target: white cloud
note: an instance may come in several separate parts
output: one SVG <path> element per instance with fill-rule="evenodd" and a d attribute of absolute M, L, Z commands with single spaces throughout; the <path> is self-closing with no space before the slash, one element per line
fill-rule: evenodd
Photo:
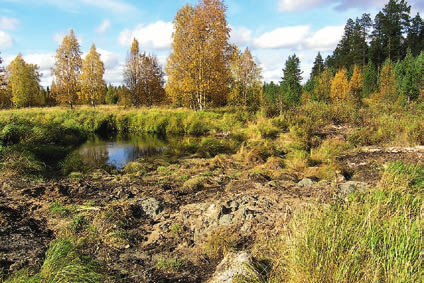
<path fill-rule="evenodd" d="M 378 7 L 383 8 L 386 3 L 388 3 L 388 0 L 357 0 L 353 1 L 349 0 L 341 0 L 337 2 L 339 3 L 336 7 L 337 10 L 345 10 L 353 8 L 363 9 L 372 7 L 374 8 Z"/>
<path fill-rule="evenodd" d="M 58 45 L 60 45 L 62 43 L 63 39 L 66 35 L 65 33 L 61 32 L 57 33 L 53 36 L 53 38 L 54 42 Z"/>
<path fill-rule="evenodd" d="M 12 30 L 16 29 L 19 24 L 20 23 L 18 19 L 7 17 L 1 17 L 0 20 L 0 28 L 7 30 Z"/>
<path fill-rule="evenodd" d="M 60 32 L 56 33 L 53 37 L 54 42 L 58 45 L 61 45 L 63 40 L 66 35 L 69 35 L 69 31 L 67 32 Z M 83 45 L 83 41 L 82 37 L 78 36 L 78 34 L 75 34 L 77 39 L 77 40 L 81 47 L 82 43 Z M 75 31 L 73 32 L 75 33 Z"/>
<path fill-rule="evenodd" d="M 79 0 L 81 1 L 76 1 L 79 2 L 85 5 L 107 10 L 117 13 L 127 13 L 135 10 L 135 7 L 131 5 L 126 3 L 125 1 L 117 0 Z"/>
<path fill-rule="evenodd" d="M 2 50 L 10 48 L 13 46 L 14 41 L 13 37 L 9 34 L 1 30 L 0 31 L 0 50 Z"/>
<path fill-rule="evenodd" d="M 279 0 L 278 9 L 282 12 L 289 12 L 304 11 L 309 9 L 314 8 L 320 5 L 332 2 L 329 0 Z"/>
<path fill-rule="evenodd" d="M 98 9 L 107 10 L 114 13 L 119 14 L 128 14 L 133 12 L 138 9 L 134 6 L 129 4 L 124 0 L 75 0 L 71 1 L 67 0 L 40 0 L 31 2 L 26 0 L 12 0 L 15 2 L 25 4 L 29 4 L 41 6 L 46 5 L 52 6 L 64 11 L 73 13 L 80 12 L 87 7 L 92 7 Z"/>
<path fill-rule="evenodd" d="M 376 7 L 383 8 L 388 1 L 386 0 L 354 0 L 356 1 L 348 0 L 340 0 L 336 1 L 332 0 L 279 0 L 278 4 L 278 8 L 280 12 L 293 12 L 306 11 L 315 8 L 330 4 L 337 10 L 342 11 L 354 8 L 361 10 L 368 8 L 374 8 Z M 421 0 L 415 0 L 419 2 Z"/>
<path fill-rule="evenodd" d="M 54 66 L 55 60 L 55 53 L 35 53 L 31 54 L 25 55 L 23 57 L 26 62 L 32 64 L 37 64 L 40 68 L 40 70 L 49 70 Z"/>
<path fill-rule="evenodd" d="M 120 57 L 116 54 L 114 53 L 103 49 L 97 48 L 97 52 L 101 54 L 101 59 L 103 62 L 105 66 L 105 69 L 113 69 L 119 66 Z"/>
<path fill-rule="evenodd" d="M 292 27 L 284 27 L 278 28 L 270 32 L 265 33 L 260 36 L 254 40 L 254 48 L 269 49 L 294 48 L 298 48 L 310 31 L 310 26 L 294 26 Z"/>
<path fill-rule="evenodd" d="M 55 54 L 53 53 L 32 53 L 34 54 L 23 55 L 23 59 L 24 59 L 26 63 L 38 65 L 39 69 L 39 71 L 42 75 L 40 79 L 40 84 L 44 87 L 50 86 L 51 84 L 52 79 L 51 72 L 52 67 L 54 67 L 55 59 Z M 9 58 L 9 63 L 16 58 L 14 56 L 13 58 Z"/>
<path fill-rule="evenodd" d="M 118 43 L 123 46 L 127 46 L 129 48 L 134 38 L 138 40 L 141 46 L 140 47 L 142 50 L 149 49 L 165 50 L 171 47 L 172 40 L 173 24 L 170 22 L 157 21 L 157 22 L 147 25 L 139 25 L 133 30 L 126 29 L 121 32 L 118 38 Z"/>
<path fill-rule="evenodd" d="M 123 65 L 121 64 L 119 64 L 114 67 L 114 68 L 105 70 L 104 79 L 106 82 L 106 84 L 119 85 L 121 85 L 123 81 Z"/>
<path fill-rule="evenodd" d="M 96 28 L 96 32 L 99 33 L 105 33 L 110 27 L 111 29 L 111 24 L 109 20 L 107 19 L 106 19 Z"/>
<path fill-rule="evenodd" d="M 315 32 L 309 37 L 305 41 L 305 46 L 306 48 L 318 51 L 329 51 L 334 50 L 341 38 L 343 34 L 344 30 L 344 26 L 327 26 Z"/>
<path fill-rule="evenodd" d="M 230 42 L 239 46 L 243 46 L 248 44 L 250 43 L 252 38 L 251 37 L 252 31 L 244 27 L 231 27 L 230 40 Z"/>

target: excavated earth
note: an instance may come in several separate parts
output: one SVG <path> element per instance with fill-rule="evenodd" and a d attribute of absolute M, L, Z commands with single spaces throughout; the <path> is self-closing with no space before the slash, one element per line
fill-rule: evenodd
<path fill-rule="evenodd" d="M 53 202 L 85 208 L 86 218 L 97 226 L 98 240 L 87 243 L 82 252 L 100 262 L 106 275 L 106 282 L 208 282 L 223 257 L 223 249 L 250 251 L 258 237 L 278 235 L 295 210 L 310 203 L 330 203 L 351 189 L 364 189 L 377 185 L 386 164 L 396 160 L 423 165 L 424 148 L 365 148 L 347 153 L 337 159 L 347 173 L 334 181 L 321 181 L 314 178 L 302 179 L 288 173 L 277 164 L 270 175 L 255 173 L 232 162 L 230 156 L 211 159 L 192 158 L 179 160 L 168 166 L 167 172 L 152 170 L 142 175 L 100 170 L 76 179 L 48 180 L 40 182 L 29 182 L 17 179 L 4 179 L 0 181 L 0 272 L 5 280 L 8 275 L 24 267 L 40 268 L 45 258 L 45 253 L 51 243 L 69 223 L 70 219 L 52 214 L 49 208 Z M 175 262 L 174 268 L 162 268 L 159 262 Z M 200 177 L 201 182 L 187 182 L 193 173 Z M 114 229 L 123 233 L 122 237 L 112 237 Z M 181 176 L 185 169 L 188 174 L 185 178 Z M 157 162 L 152 168 L 157 168 L 161 161 Z"/>

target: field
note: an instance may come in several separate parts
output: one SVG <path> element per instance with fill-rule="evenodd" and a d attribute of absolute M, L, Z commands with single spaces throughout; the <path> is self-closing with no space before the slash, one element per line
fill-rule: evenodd
<path fill-rule="evenodd" d="M 101 106 L 95 110 L 83 107 L 72 110 L 61 108 L 40 108 L 0 111 L 0 251 L 0 282 L 205 282 L 211 279 L 218 265 L 225 257 L 246 252 L 250 260 L 233 282 L 420 282 L 422 278 L 423 253 L 424 139 L 424 105 L 410 104 L 405 106 L 381 104 L 366 100 L 361 107 L 348 103 L 327 104 L 314 102 L 284 110 L 277 115 L 266 109 L 256 111 L 231 107 L 197 112 L 186 109 L 153 108 L 149 109 L 129 109 Z M 108 166 L 89 168 L 73 151 L 75 147 L 85 142 L 89 133 L 109 134 L 113 132 L 186 136 L 181 142 L 173 144 L 162 154 L 133 161 L 121 170 Z"/>

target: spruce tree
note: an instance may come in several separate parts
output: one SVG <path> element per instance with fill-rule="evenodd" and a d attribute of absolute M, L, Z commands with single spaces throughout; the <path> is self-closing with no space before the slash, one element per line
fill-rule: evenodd
<path fill-rule="evenodd" d="M 419 95 L 418 82 L 418 73 L 415 67 L 415 60 L 413 57 L 410 49 L 408 49 L 406 56 L 403 62 L 403 68 L 404 74 L 402 78 L 400 89 L 401 94 L 405 96 L 409 104 L 411 100 L 417 99 Z"/>
<path fill-rule="evenodd" d="M 377 82 L 378 78 L 375 65 L 374 65 L 372 61 L 370 60 L 364 70 L 363 83 L 362 93 L 362 97 L 368 97 L 377 90 Z"/>
<path fill-rule="evenodd" d="M 301 79 L 302 81 L 302 72 L 300 69 L 300 61 L 296 54 L 292 54 L 294 55 L 288 57 L 287 61 L 285 62 L 285 66 L 283 69 L 284 75 L 282 78 L 281 84 L 282 92 L 285 98 L 285 102 L 290 105 L 295 105 L 300 104 L 302 92 Z"/>
<path fill-rule="evenodd" d="M 320 52 L 319 51 L 313 63 L 312 71 L 310 77 L 312 79 L 319 77 L 324 70 L 325 67 L 324 62 L 324 61 Z"/>

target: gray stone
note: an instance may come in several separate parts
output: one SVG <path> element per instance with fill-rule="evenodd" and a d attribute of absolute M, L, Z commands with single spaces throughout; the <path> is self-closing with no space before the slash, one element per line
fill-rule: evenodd
<path fill-rule="evenodd" d="M 231 214 L 225 214 L 221 216 L 219 220 L 219 225 L 222 225 L 227 226 L 231 224 L 232 224 L 234 216 Z"/>
<path fill-rule="evenodd" d="M 305 187 L 311 187 L 317 183 L 311 179 L 307 178 L 306 178 L 302 180 L 298 183 L 298 186 Z"/>
<path fill-rule="evenodd" d="M 243 275 L 248 276 L 251 271 L 247 268 L 251 265 L 252 261 L 251 257 L 245 252 L 238 252 L 236 253 L 228 253 L 222 261 L 217 267 L 215 272 L 212 278 L 206 282 L 211 283 L 231 283 L 236 275 Z"/>
<path fill-rule="evenodd" d="M 361 182 L 349 181 L 345 183 L 340 185 L 339 189 L 339 193 L 340 197 L 345 198 L 350 194 L 351 194 L 358 191 L 364 191 L 368 190 L 369 187 L 367 183 Z"/>
<path fill-rule="evenodd" d="M 136 218 L 140 218 L 146 216 L 152 217 L 153 218 L 159 215 L 164 209 L 164 205 L 161 201 L 157 200 L 154 198 L 148 198 L 146 199 L 140 199 L 136 201 L 131 205 L 131 209 L 134 217 Z"/>
<path fill-rule="evenodd" d="M 240 231 L 245 232 L 250 231 L 252 227 L 252 224 L 250 222 L 246 222 L 240 229 Z"/>

